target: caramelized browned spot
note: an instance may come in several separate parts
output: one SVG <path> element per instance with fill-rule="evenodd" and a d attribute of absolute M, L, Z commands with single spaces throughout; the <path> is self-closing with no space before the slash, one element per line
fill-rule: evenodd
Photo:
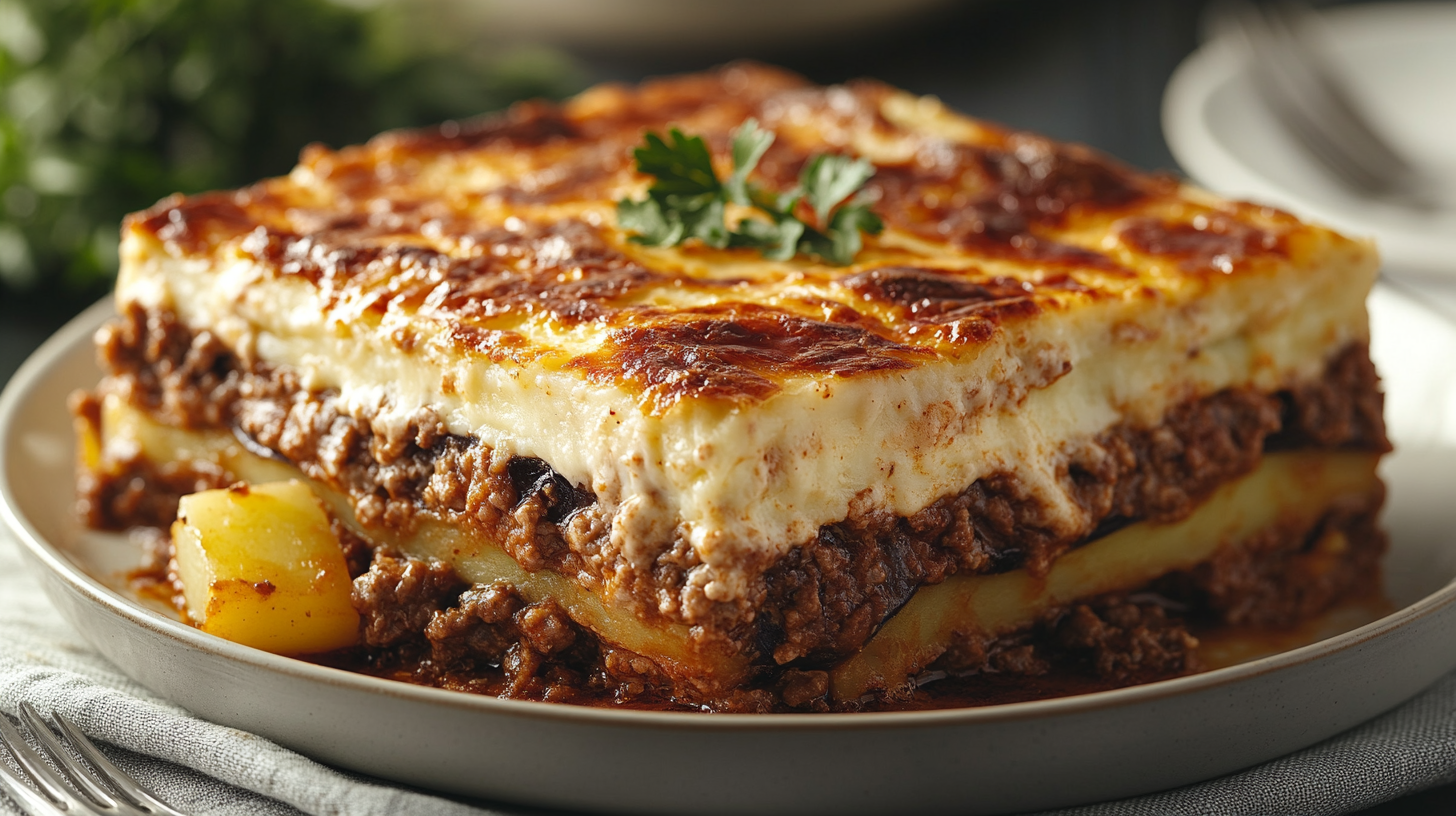
<path fill-rule="evenodd" d="M 1117 233 L 1120 240 L 1137 251 L 1176 260 L 1181 270 L 1189 272 L 1213 272 L 1230 273 L 1251 259 L 1270 256 L 1283 257 L 1288 254 L 1283 235 L 1236 220 L 1224 214 L 1198 215 L 1191 223 L 1173 222 L 1155 218 L 1134 218 L 1123 223 Z"/>
<path fill-rule="evenodd" d="M 860 327 L 824 322 L 749 304 L 729 305 L 719 309 L 688 313 L 654 322 L 649 319 L 612 331 L 601 352 L 578 357 L 569 364 L 594 380 L 612 382 L 620 378 L 642 387 L 653 412 L 661 413 L 685 397 L 707 397 L 736 402 L 764 399 L 779 390 L 778 375 L 820 373 L 848 376 L 913 367 L 907 358 L 928 352 L 891 341 Z"/>
<path fill-rule="evenodd" d="M 186 254 L 201 254 L 222 243 L 246 234 L 257 226 L 257 219 L 237 203 L 232 193 L 215 192 L 189 197 L 175 195 L 163 200 L 149 210 L 130 216 L 128 220 L 139 219 L 142 229 L 155 234 L 159 239 Z"/>
<path fill-rule="evenodd" d="M 556 141 L 577 139 L 581 137 L 580 129 L 562 113 L 558 106 L 537 99 L 516 105 L 501 115 L 481 117 L 462 122 L 447 122 L 435 127 L 387 134 L 376 140 L 376 144 L 400 151 L 434 152 L 465 150 L 492 147 L 519 149 L 538 147 Z"/>
<path fill-rule="evenodd" d="M 604 241 L 599 230 L 578 221 L 568 220 L 549 225 L 521 224 L 517 229 L 491 228 L 465 236 L 481 251 L 459 258 L 431 248 L 397 243 L 371 247 L 367 241 L 376 230 L 368 225 L 341 225 L 307 236 L 258 231 L 241 246 L 258 261 L 284 275 L 297 275 L 312 281 L 335 303 L 343 301 L 381 313 L 392 307 L 450 318 L 468 346 L 513 344 L 499 336 L 483 341 L 484 333 L 471 324 L 510 313 L 547 312 L 560 322 L 573 323 L 600 319 L 616 311 L 607 305 L 670 279 L 622 255 Z"/>
<path fill-rule="evenodd" d="M 568 102 L 568 107 L 586 139 L 614 138 L 626 131 L 635 145 L 643 128 L 661 128 L 666 124 L 694 118 L 694 131 L 710 138 L 724 138 L 747 117 L 761 115 L 765 106 L 785 95 L 816 88 L 802 77 L 781 69 L 755 63 L 739 62 L 710 71 L 648 80 L 636 86 L 612 85 L 597 88 L 598 98 L 610 96 L 608 104 L 600 104 L 586 113 Z"/>
<path fill-rule="evenodd" d="M 449 326 L 449 338 L 456 347 L 480 354 L 497 363 L 509 360 L 521 363 L 538 356 L 538 351 L 525 336 L 518 332 L 507 330 L 482 329 L 462 324 Z M 454 380 L 446 380 L 445 389 L 446 393 L 454 393 Z"/>
<path fill-rule="evenodd" d="M 1011 316 L 1028 317 L 1041 311 L 1034 297 L 1036 289 L 1031 283 L 1008 277 L 980 277 L 970 279 L 940 270 L 905 267 L 883 267 L 869 270 L 842 278 L 837 283 L 866 300 L 873 300 L 899 307 L 904 321 L 913 325 L 943 326 L 956 323 L 954 330 L 938 332 L 938 336 L 950 342 L 984 342 L 989 340 L 1002 320 Z"/>
<path fill-rule="evenodd" d="M 439 312 L 469 318 L 490 317 L 509 311 L 544 309 L 560 320 L 570 322 L 598 319 L 606 314 L 605 304 L 619 301 L 643 289 L 668 282 L 671 277 L 648 269 L 607 245 L 599 230 L 578 221 L 565 221 L 557 224 L 514 231 L 503 229 L 488 230 L 471 236 L 478 246 L 489 248 L 490 258 L 471 259 L 479 263 L 452 268 L 432 292 L 429 307 Z"/>
<path fill-rule="evenodd" d="M 1065 266 L 1116 270 L 1121 268 L 1105 255 L 1039 235 L 1040 228 L 1061 226 L 1071 215 L 1084 210 L 1119 210 L 1155 194 L 1169 194 L 1177 187 L 1173 181 L 1142 175 L 1084 147 L 1059 144 L 1031 134 L 1017 133 L 1009 136 L 1004 148 L 975 145 L 947 145 L 935 154 L 905 165 L 879 168 L 869 187 L 878 197 L 877 211 L 891 224 L 921 236 L 996 257 L 1017 258 Z"/>

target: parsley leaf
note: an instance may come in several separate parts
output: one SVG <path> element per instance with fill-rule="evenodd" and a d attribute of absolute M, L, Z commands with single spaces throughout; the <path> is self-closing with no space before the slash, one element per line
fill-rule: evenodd
<path fill-rule="evenodd" d="M 684 231 L 681 222 L 669 224 L 658 201 L 651 198 L 642 201 L 622 200 L 617 202 L 618 221 L 623 229 L 637 233 L 632 239 L 637 242 L 654 246 L 670 246 L 682 241 Z"/>
<path fill-rule="evenodd" d="M 805 191 L 805 195 L 821 224 L 828 223 L 831 211 L 847 198 L 861 188 L 875 172 L 873 166 L 863 159 L 851 159 L 843 155 L 820 154 L 813 157 L 802 171 L 800 185 Z"/>
<path fill-rule="evenodd" d="M 776 137 L 772 132 L 761 129 L 755 119 L 749 118 L 735 131 L 732 143 L 732 156 L 735 168 L 725 185 L 730 201 L 742 205 L 753 205 L 747 183 L 747 176 L 751 173 Z"/>
<path fill-rule="evenodd" d="M 639 171 L 657 178 L 649 193 L 659 195 L 682 195 L 717 194 L 721 187 L 711 163 L 711 157 L 701 136 L 687 137 L 676 127 L 668 132 L 673 144 L 669 146 L 656 133 L 646 133 L 646 146 L 636 148 L 633 152 Z"/>
<path fill-rule="evenodd" d="M 754 218 L 745 218 L 739 222 L 737 229 L 730 235 L 730 246 L 736 246 L 758 248 L 765 257 L 771 260 L 788 260 L 801 250 L 801 239 L 807 229 L 800 220 L 792 218 L 770 221 Z"/>
<path fill-rule="evenodd" d="M 862 233 L 879 234 L 883 223 L 859 197 L 844 204 L 875 172 L 870 162 L 833 154 L 815 154 L 806 164 L 796 188 L 777 193 L 750 183 L 748 178 L 775 139 L 773 132 L 762 129 L 755 119 L 747 119 L 733 134 L 731 149 L 734 169 L 725 183 L 718 180 L 703 138 L 687 136 L 675 128 L 669 131 L 669 142 L 650 132 L 645 135 L 646 145 L 633 150 L 639 171 L 655 177 L 646 199 L 617 201 L 619 226 L 635 234 L 632 241 L 653 246 L 672 246 L 695 237 L 711 247 L 756 247 L 767 259 L 787 260 L 802 252 L 838 265 L 851 264 L 863 245 Z M 759 214 L 741 219 L 731 232 L 724 223 L 726 203 L 756 208 Z M 823 231 L 812 228 L 794 214 L 801 200 L 809 202 Z"/>
<path fill-rule="evenodd" d="M 826 231 L 822 234 L 816 232 L 806 238 L 807 245 L 802 251 L 816 255 L 836 265 L 845 265 L 851 263 L 862 247 L 862 232 L 874 235 L 882 231 L 884 223 L 863 202 L 855 202 L 835 212 Z"/>
<path fill-rule="evenodd" d="M 718 249 L 728 245 L 728 235 L 724 222 L 724 204 L 721 185 L 714 172 L 706 145 L 700 137 L 687 137 L 675 128 L 669 132 L 670 145 L 653 132 L 646 135 L 646 145 L 633 150 L 640 170 L 656 178 L 645 201 L 624 200 L 617 202 L 619 222 L 624 228 L 638 233 L 632 240 L 648 245 L 671 246 L 690 238 L 697 238 Z"/>

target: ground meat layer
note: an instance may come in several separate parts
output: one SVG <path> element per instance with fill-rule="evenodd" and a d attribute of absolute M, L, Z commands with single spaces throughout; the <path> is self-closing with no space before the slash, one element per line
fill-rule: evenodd
<path fill-rule="evenodd" d="M 661 675 L 652 661 L 601 642 L 552 603 L 527 604 L 508 584 L 468 587 L 446 566 L 379 551 L 355 583 L 355 604 L 364 620 L 364 645 L 357 650 L 325 656 L 320 661 L 406 681 L 504 697 L 641 708 L 746 712 L 857 710 L 950 707 L 1030 699 L 1124 686 L 1198 671 L 1197 642 L 1189 628 L 1222 624 L 1287 626 L 1307 619 L 1344 600 L 1376 593 L 1385 538 L 1374 522 L 1383 497 L 1377 493 L 1335 505 L 1312 527 L 1273 526 L 1236 545 L 1223 547 L 1212 560 L 1190 571 L 1170 574 L 1139 590 L 1094 598 L 1049 611 L 1031 628 L 999 637 L 964 635 L 916 682 L 854 701 L 830 700 L 828 667 L 804 659 L 785 665 L 765 663 L 751 683 L 717 698 L 705 698 Z"/>
<path fill-rule="evenodd" d="M 1265 448 L 1297 446 L 1387 448 L 1376 375 L 1363 345 L 1345 349 L 1317 382 L 1273 395 L 1234 389 L 1185 403 L 1154 428 L 1119 426 L 1066 452 L 1061 475 L 1089 519 L 1085 529 L 1068 529 L 1011 473 L 995 473 L 907 518 L 871 511 L 822 528 L 814 539 L 763 568 L 753 591 L 740 602 L 713 603 L 694 595 L 685 578 L 698 559 L 684 540 L 665 542 L 650 569 L 637 569 L 608 558 L 609 520 L 588 489 L 571 484 L 540 460 L 505 456 L 470 438 L 449 434 L 438 417 L 425 412 L 400 426 L 386 426 L 378 418 L 347 413 L 332 392 L 307 390 L 293 372 L 242 359 L 207 332 L 192 333 L 170 314 L 130 307 L 98 335 L 101 360 L 109 375 L 104 386 L 164 424 L 191 429 L 227 429 L 254 452 L 286 461 L 349 496 L 363 526 L 407 532 L 419 512 L 436 515 L 497 542 L 527 570 L 554 570 L 597 590 L 606 574 L 627 575 L 635 610 L 642 618 L 692 624 L 695 638 L 720 641 L 780 665 L 806 660 L 825 662 L 860 649 L 876 629 L 920 587 L 957 572 L 993 572 L 1022 567 L 1043 574 L 1059 554 L 1107 529 L 1142 519 L 1171 520 L 1183 517 L 1219 484 L 1253 470 Z M 173 474 L 142 463 L 111 477 L 83 480 L 83 504 L 92 523 L 105 526 L 166 523 L 177 496 L 193 485 L 216 486 L 217 475 L 190 470 Z M 139 501 L 149 485 L 156 493 Z"/>

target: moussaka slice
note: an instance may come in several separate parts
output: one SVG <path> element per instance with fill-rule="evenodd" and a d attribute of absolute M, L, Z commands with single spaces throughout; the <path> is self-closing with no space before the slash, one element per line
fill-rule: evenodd
<path fill-rule="evenodd" d="M 505 696 L 740 711 L 847 709 L 915 703 L 916 684 L 943 675 L 1047 688 L 1073 676 L 1107 687 L 1196 670 L 1196 627 L 1223 624 L 1293 625 L 1374 587 L 1384 539 L 1373 522 L 1384 495 L 1374 467 L 1387 448 L 1364 302 L 1377 270 L 1373 248 L 1271 209 L 1221 200 L 1167 177 L 1138 173 L 1088 149 L 963 118 L 937 104 L 869 81 L 824 88 L 762 66 L 735 65 L 704 74 L 593 89 L 559 106 L 533 102 L 481 120 L 383 135 L 358 148 L 309 148 L 292 174 L 233 192 L 171 198 L 125 222 L 116 319 L 98 335 L 106 378 L 77 408 L 83 427 L 82 507 L 96 526 L 168 525 L 181 495 L 240 482 L 304 479 L 327 507 L 353 570 L 360 645 L 319 659 L 395 677 Z M 621 220 L 652 183 L 633 154 L 651 132 L 665 148 L 701 136 L 710 176 L 733 179 L 738 135 L 750 119 L 773 140 L 760 144 L 753 198 L 727 197 L 719 216 L 739 236 L 798 223 L 832 236 L 833 224 L 803 201 L 767 219 L 748 203 L 791 201 L 791 188 L 828 165 L 872 171 L 854 202 L 884 223 L 846 253 L 763 249 L 688 225 L 686 241 L 660 240 Z"/>

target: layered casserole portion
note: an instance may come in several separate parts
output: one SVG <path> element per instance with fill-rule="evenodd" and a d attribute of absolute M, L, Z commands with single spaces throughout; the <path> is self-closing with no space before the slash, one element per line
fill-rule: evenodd
<path fill-rule="evenodd" d="M 359 645 L 325 659 L 413 681 L 520 698 L 744 711 L 844 710 L 913 704 L 928 679 L 1051 688 L 1071 677 L 1107 688 L 1196 670 L 1198 626 L 1292 626 L 1373 588 L 1383 539 L 1374 522 L 1384 494 L 1374 468 L 1387 447 L 1364 302 L 1377 270 L 1373 248 L 1271 209 L 1225 201 L 1074 146 L 964 118 L 938 104 L 870 81 L 825 88 L 759 65 L 734 65 L 708 73 L 591 90 L 561 105 L 522 104 L 499 116 L 382 136 L 358 148 L 309 148 L 292 174 L 237 191 L 168 199 L 125 222 L 116 318 L 98 337 L 106 379 L 76 407 L 83 424 L 83 507 L 95 526 L 168 525 L 181 495 L 233 483 L 304 479 L 325 504 L 351 564 Z M 726 177 L 732 132 L 751 117 L 777 136 L 757 170 L 785 190 L 814 153 L 860 157 L 875 165 L 864 196 L 885 225 L 846 266 L 702 245 L 644 246 L 619 226 L 615 204 L 647 189 L 631 154 L 647 132 L 700 134 Z"/>

